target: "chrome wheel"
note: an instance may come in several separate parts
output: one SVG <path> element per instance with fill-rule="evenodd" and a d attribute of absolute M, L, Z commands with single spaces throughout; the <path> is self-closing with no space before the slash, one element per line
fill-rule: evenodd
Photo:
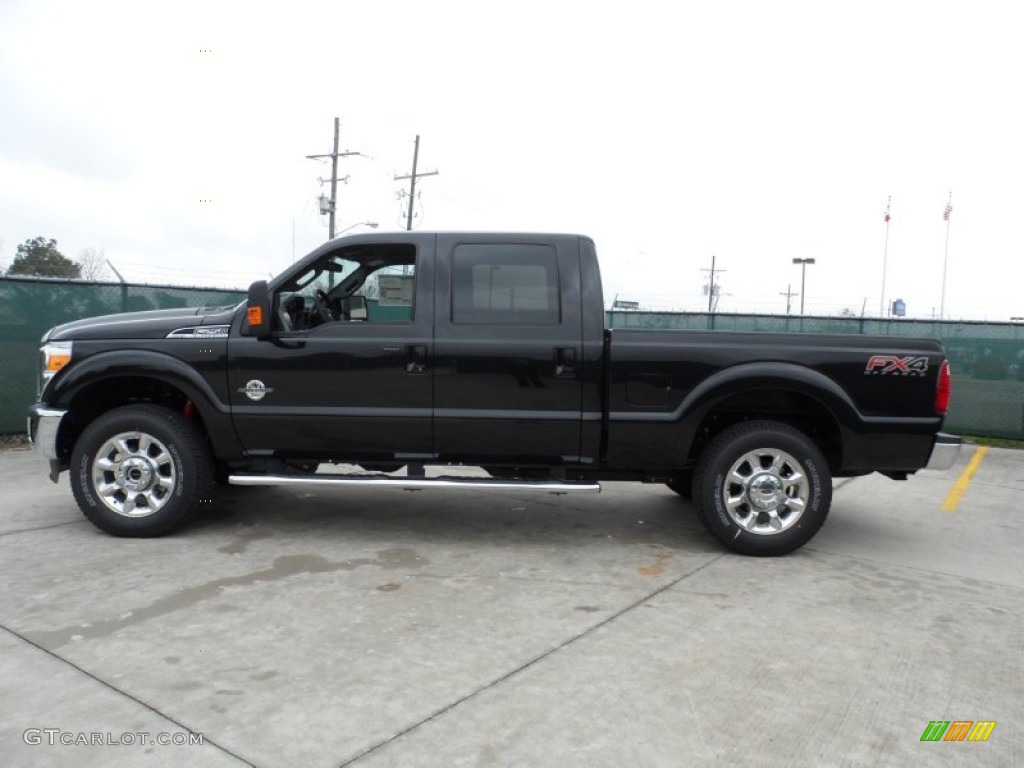
<path fill-rule="evenodd" d="M 774 448 L 762 448 L 747 452 L 734 462 L 725 477 L 721 492 L 726 512 L 736 525 L 752 534 L 773 535 L 789 529 L 800 520 L 809 501 L 810 485 L 806 472 L 798 460 L 787 452 Z"/>
<path fill-rule="evenodd" d="M 102 503 L 110 510 L 121 516 L 133 518 L 146 517 L 159 511 L 171 498 L 177 482 L 175 463 L 165 444 L 152 436 L 143 432 L 120 432 L 104 442 L 94 456 L 91 473 L 94 487 Z"/>

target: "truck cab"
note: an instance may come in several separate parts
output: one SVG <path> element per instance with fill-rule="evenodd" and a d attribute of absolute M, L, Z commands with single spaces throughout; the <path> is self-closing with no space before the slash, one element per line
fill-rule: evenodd
<path fill-rule="evenodd" d="M 595 315 L 585 328 L 581 286 L 581 239 L 577 236 L 456 234 L 419 235 L 403 233 L 394 243 L 376 234 L 327 248 L 265 287 L 257 286 L 253 302 L 266 322 L 252 326 L 247 313 L 239 312 L 228 344 L 228 385 L 235 429 L 246 452 L 292 458 L 394 463 L 428 462 L 540 464 L 546 466 L 595 464 L 600 446 L 598 430 L 584 430 L 585 421 L 600 423 L 603 305 L 599 292 L 587 296 Z"/>

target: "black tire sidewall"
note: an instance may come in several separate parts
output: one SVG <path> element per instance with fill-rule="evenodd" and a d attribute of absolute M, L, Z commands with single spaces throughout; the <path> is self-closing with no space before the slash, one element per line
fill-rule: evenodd
<path fill-rule="evenodd" d="M 740 427 L 723 433 L 708 446 L 695 477 L 694 491 L 701 519 L 707 529 L 727 547 L 742 554 L 762 556 L 785 555 L 802 546 L 816 534 L 826 519 L 831 502 L 831 472 L 822 454 L 814 444 L 801 433 L 785 425 L 740 425 Z M 764 448 L 776 448 L 790 454 L 801 464 L 810 484 L 809 500 L 800 518 L 791 528 L 776 534 L 766 535 L 750 533 L 735 523 L 727 512 L 721 492 L 727 473 L 738 458 L 749 451 Z"/>
<path fill-rule="evenodd" d="M 128 406 L 108 412 L 88 426 L 76 443 L 71 457 L 70 480 L 75 499 L 86 517 L 101 530 L 117 536 L 142 537 L 163 535 L 181 524 L 194 513 L 202 494 L 207 490 L 211 474 L 205 445 L 192 425 L 181 415 L 171 410 L 154 406 Z M 132 518 L 120 515 L 107 507 L 99 498 L 92 479 L 92 465 L 99 449 L 112 435 L 131 431 L 139 431 L 150 435 L 165 445 L 174 465 L 177 479 L 171 498 L 156 512 L 148 516 Z"/>

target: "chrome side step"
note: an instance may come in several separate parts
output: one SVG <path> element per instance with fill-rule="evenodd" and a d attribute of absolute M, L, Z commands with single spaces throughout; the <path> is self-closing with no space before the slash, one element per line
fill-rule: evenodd
<path fill-rule="evenodd" d="M 229 476 L 229 484 L 244 486 L 274 486 L 278 485 L 315 486 L 348 485 L 377 486 L 414 490 L 429 488 L 471 488 L 476 489 L 541 491 L 551 493 L 590 492 L 600 492 L 601 486 L 597 483 L 490 479 L 486 478 L 441 476 L 436 478 L 418 477 L 396 477 L 378 474 L 359 475 L 329 474 L 302 476 L 238 474 Z"/>

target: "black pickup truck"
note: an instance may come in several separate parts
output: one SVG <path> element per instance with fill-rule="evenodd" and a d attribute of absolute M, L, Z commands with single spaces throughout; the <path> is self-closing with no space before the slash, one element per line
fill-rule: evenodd
<path fill-rule="evenodd" d="M 182 524 L 211 493 L 211 485 L 368 484 L 406 488 L 486 486 L 561 493 L 599 490 L 598 480 L 661 483 L 693 502 L 706 528 L 728 548 L 751 555 L 781 555 L 806 543 L 822 525 L 830 507 L 833 478 L 879 472 L 899 480 L 920 469 L 951 467 L 961 440 L 939 433 L 951 390 L 948 365 L 939 341 L 889 337 L 607 329 L 594 242 L 579 235 L 403 232 L 351 236 L 328 242 L 273 280 L 253 283 L 246 302 L 234 307 L 162 310 L 80 320 L 54 328 L 42 339 L 39 401 L 30 408 L 29 434 L 37 450 L 50 460 L 52 480 L 68 469 L 74 496 L 86 516 L 101 529 L 119 536 L 159 536 Z M 345 472 L 327 464 L 359 465 Z"/>

